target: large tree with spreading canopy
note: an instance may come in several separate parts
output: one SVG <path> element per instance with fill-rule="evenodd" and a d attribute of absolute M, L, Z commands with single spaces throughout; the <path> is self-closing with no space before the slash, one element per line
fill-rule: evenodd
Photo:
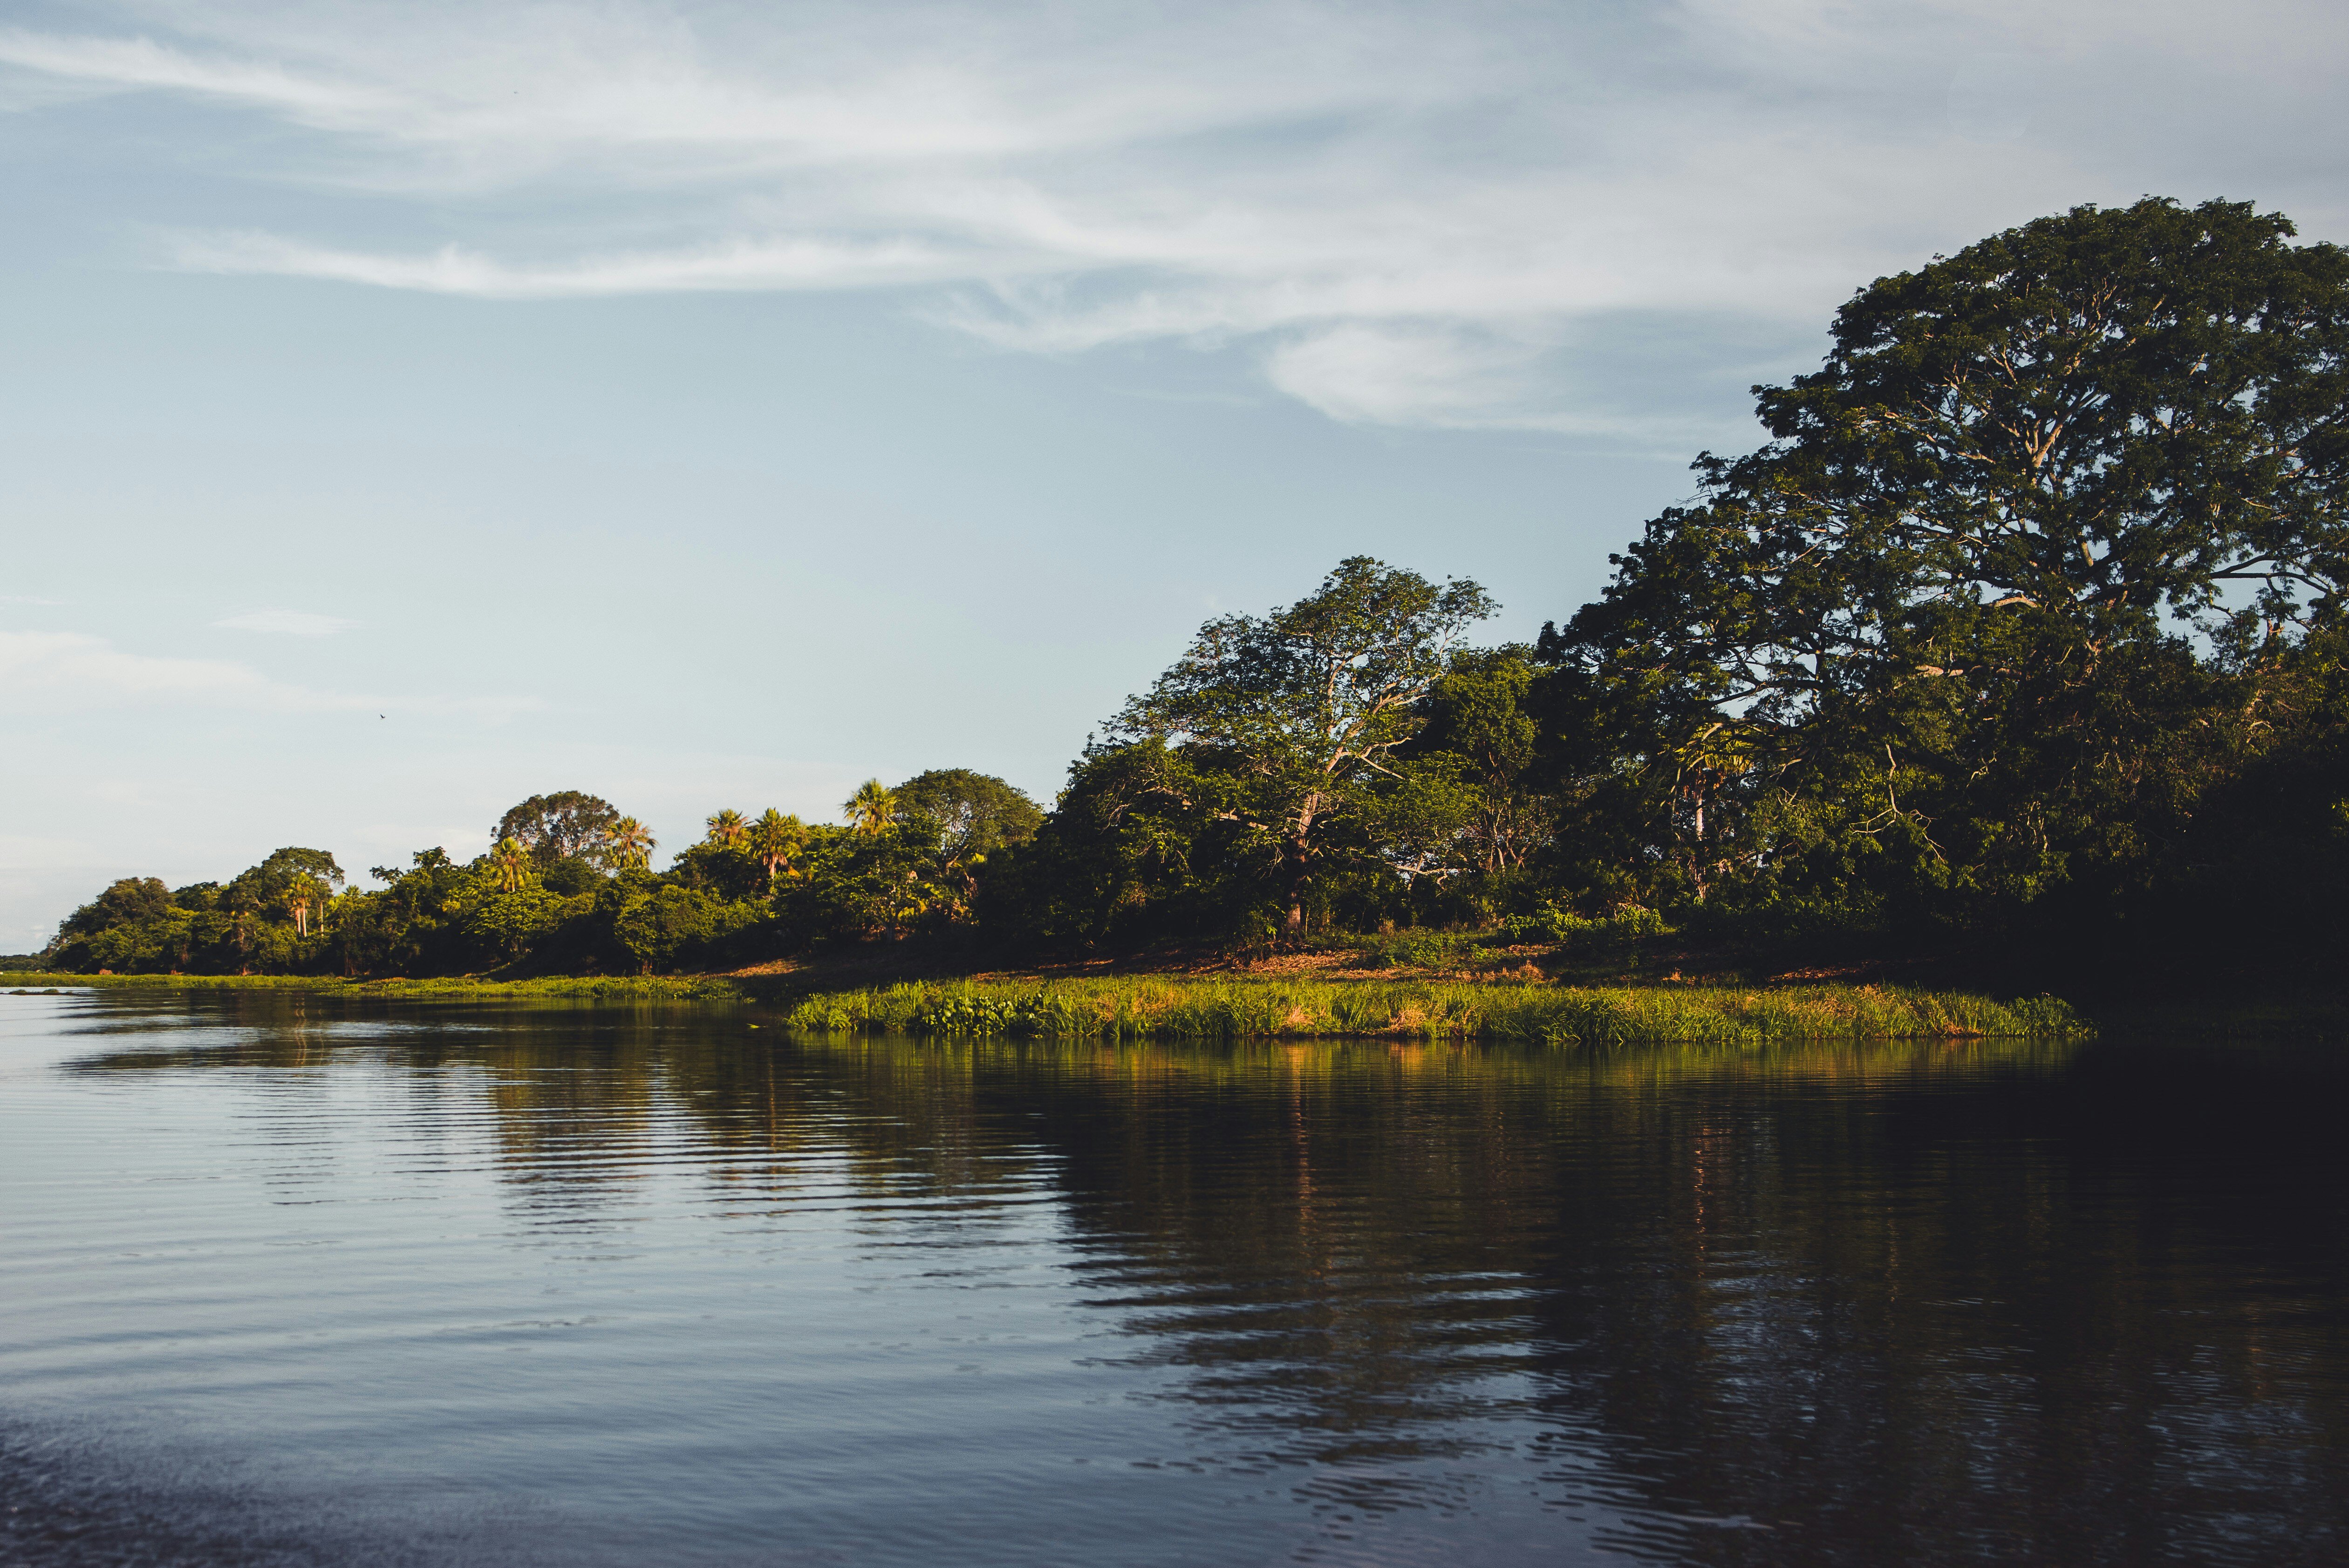
<path fill-rule="evenodd" d="M 1940 880 L 2028 892 L 2095 861 L 2137 854 L 2254 713 L 2259 675 L 2340 624 L 2349 549 L 2349 254 L 2329 244 L 2295 245 L 2290 222 L 2239 203 L 2145 201 L 2120 211 L 2086 207 L 2022 226 L 1862 290 L 1838 312 L 1821 370 L 1756 393 L 1771 442 L 1743 459 L 1700 458 L 1698 503 L 1663 512 L 1623 555 L 1606 593 L 1542 641 L 1593 749 L 1588 777 L 1636 779 L 1701 897 L 1706 879 L 1835 837 L 1932 862 Z"/>
<path fill-rule="evenodd" d="M 1306 892 L 1331 839 L 1349 828 L 1381 848 L 1393 836 L 1381 831 L 1384 806 L 1419 782 L 1405 750 L 1426 721 L 1422 701 L 1443 676 L 1466 631 L 1497 608 L 1488 594 L 1471 580 L 1436 582 L 1363 555 L 1341 561 L 1312 594 L 1262 616 L 1230 614 L 1206 622 L 1182 659 L 1125 707 L 1109 727 L 1111 745 L 1160 744 L 1175 748 L 1188 765 L 1163 787 L 1185 794 L 1194 809 L 1240 830 L 1240 855 L 1262 864 L 1277 881 L 1288 933 L 1302 931 Z"/>
<path fill-rule="evenodd" d="M 617 869 L 618 861 L 614 859 L 609 830 L 621 820 L 621 813 L 605 799 L 582 791 L 565 790 L 533 796 L 506 811 L 491 833 L 493 845 L 512 838 L 543 865 L 575 858 L 606 871 Z"/>

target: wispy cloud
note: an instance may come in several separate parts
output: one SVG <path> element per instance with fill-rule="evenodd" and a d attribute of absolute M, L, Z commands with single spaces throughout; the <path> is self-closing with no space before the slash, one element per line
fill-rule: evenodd
<path fill-rule="evenodd" d="M 185 236 L 172 246 L 175 261 L 191 270 L 304 276 L 431 293 L 504 299 L 543 299 L 659 292 L 853 288 L 963 279 L 971 272 L 971 261 L 911 241 L 854 244 L 797 240 L 730 241 L 695 250 L 595 255 L 554 263 L 516 264 L 450 244 L 425 255 L 383 254 L 295 242 L 264 233 Z"/>
<path fill-rule="evenodd" d="M 368 713 L 457 716 L 495 722 L 544 707 L 536 698 L 502 696 L 379 696 L 333 692 L 280 681 L 239 662 L 140 654 L 121 650 L 104 638 L 78 633 L 0 631 L 0 711 L 47 711 L 158 705 L 250 709 L 285 713 Z"/>
<path fill-rule="evenodd" d="M 359 622 L 319 614 L 277 609 L 268 609 L 232 616 L 212 623 L 216 627 L 267 634 L 315 636 L 326 635 L 355 628 Z"/>
<path fill-rule="evenodd" d="M 1851 286 L 2002 225 L 2083 201 L 2234 193 L 2287 206 L 2322 234 L 2344 229 L 2342 68 L 2349 60 L 2349 12 L 2297 0 L 2213 7 L 2147 0 L 1969 0 L 1873 8 L 1815 0 L 1685 0 L 1640 7 L 1326 4 L 797 5 L 785 9 L 574 0 L 501 8 L 421 0 L 318 7 L 266 0 L 157 0 L 92 36 L 0 30 L 0 66 L 85 93 L 163 93 L 295 127 L 249 174 L 290 188 L 357 191 L 378 203 L 357 234 L 346 201 L 305 231 L 232 222 L 169 242 L 171 264 L 511 300 L 695 290 L 912 288 L 924 315 L 1013 350 L 1071 354 L 1118 342 L 1243 343 L 1272 385 L 1341 419 L 1609 432 L 1651 420 L 1585 369 L 1593 332 L 1621 316 L 1681 311 L 1812 332 Z"/>

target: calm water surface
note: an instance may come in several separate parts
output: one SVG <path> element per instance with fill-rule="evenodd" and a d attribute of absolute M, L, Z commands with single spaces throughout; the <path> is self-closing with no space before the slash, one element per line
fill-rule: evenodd
<path fill-rule="evenodd" d="M 891 1564 L 2231 1563 L 2349 1562 L 2349 1161 L 2338 1130 L 2349 1078 L 2340 1050 L 2156 1043 L 1551 1054 L 1353 1044 L 1231 1049 L 796 1039 L 739 1010 L 383 1006 L 295 996 L 0 996 L 0 1559 L 27 1563 Z"/>

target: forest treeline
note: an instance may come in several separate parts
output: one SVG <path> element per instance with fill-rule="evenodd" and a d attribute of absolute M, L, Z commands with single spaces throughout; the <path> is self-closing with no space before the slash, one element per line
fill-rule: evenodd
<path fill-rule="evenodd" d="M 492 851 L 461 863 L 438 847 L 415 852 L 407 866 L 373 868 L 374 888 L 353 887 L 327 851 L 284 848 L 227 882 L 169 889 L 158 879 L 122 879 L 65 922 L 47 958 L 60 968 L 137 972 L 440 975 L 486 971 L 638 973 L 750 964 L 831 939 L 905 935 L 965 923 L 988 855 L 1032 838 L 1044 815 L 1030 799 L 1002 780 L 964 770 L 936 770 L 889 789 L 872 779 L 847 802 L 848 825 L 811 824 L 771 808 L 754 820 L 725 809 L 709 818 L 706 835 L 655 873 L 648 865 L 658 844 L 646 825 L 597 797 L 574 789 L 533 797 L 506 811 L 492 831 Z"/>
<path fill-rule="evenodd" d="M 1837 315 L 1821 369 L 1755 394 L 1768 441 L 1742 457 L 1699 456 L 1694 496 L 1647 522 L 1599 597 L 1525 645 L 1478 646 L 1474 632 L 1497 608 L 1481 587 L 1350 557 L 1294 604 L 1208 621 L 1181 659 L 1101 727 L 1048 811 L 996 778 L 952 769 L 859 790 L 838 826 L 719 810 L 702 839 L 652 872 L 650 834 L 604 800 L 573 791 L 517 805 L 471 863 L 429 849 L 356 890 L 324 852 L 286 848 L 224 885 L 120 881 L 66 922 L 48 956 L 58 967 L 392 973 L 730 966 L 836 943 L 955 930 L 1010 954 L 1274 944 L 1399 928 L 1489 929 L 1558 940 L 1599 928 L 1791 953 L 1962 949 L 2106 965 L 2323 962 L 2339 953 L 2348 858 L 2349 254 L 2245 203 L 2147 201 L 2036 221 L 1859 291 Z"/>

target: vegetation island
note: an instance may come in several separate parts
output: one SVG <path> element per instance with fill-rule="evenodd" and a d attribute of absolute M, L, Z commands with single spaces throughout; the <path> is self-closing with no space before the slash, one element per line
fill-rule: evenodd
<path fill-rule="evenodd" d="M 1744 457 L 1699 456 L 1694 498 L 1647 521 L 1599 596 L 1525 645 L 1477 646 L 1473 633 L 1496 608 L 1484 588 L 1351 557 L 1288 606 L 1208 621 L 1181 659 L 1102 726 L 1047 810 L 999 779 L 953 768 L 859 789 L 837 825 L 725 808 L 660 872 L 647 827 L 595 795 L 563 790 L 516 804 L 471 862 L 426 848 L 358 888 L 326 851 L 283 848 L 224 883 L 120 880 L 66 920 L 37 966 L 51 973 L 268 976 L 903 975 L 1216 970 L 1227 989 L 1247 975 L 1445 977 L 1460 996 L 1426 1002 L 1469 1032 L 1571 1032 L 1570 980 L 1712 974 L 1737 978 L 1757 1019 L 1769 976 L 1999 976 L 2016 992 L 2142 984 L 2149 977 L 2329 974 L 2342 954 L 2348 851 L 2349 254 L 2245 203 L 2148 201 L 2037 220 L 1861 290 L 1837 312 L 1820 370 L 1755 392 L 1769 442 Z M 1052 992 L 1007 984 L 865 990 L 804 1004 L 817 1021 L 1051 1030 Z M 1897 1005 L 1953 1031 L 2062 1026 L 2061 1011 L 1987 1014 L 1920 991 Z M 1070 1028 L 1149 1012 L 1133 986 L 1094 991 Z M 1265 1023 L 1348 1026 L 1337 991 Z M 1352 1023 L 1438 1022 L 1388 995 Z"/>

